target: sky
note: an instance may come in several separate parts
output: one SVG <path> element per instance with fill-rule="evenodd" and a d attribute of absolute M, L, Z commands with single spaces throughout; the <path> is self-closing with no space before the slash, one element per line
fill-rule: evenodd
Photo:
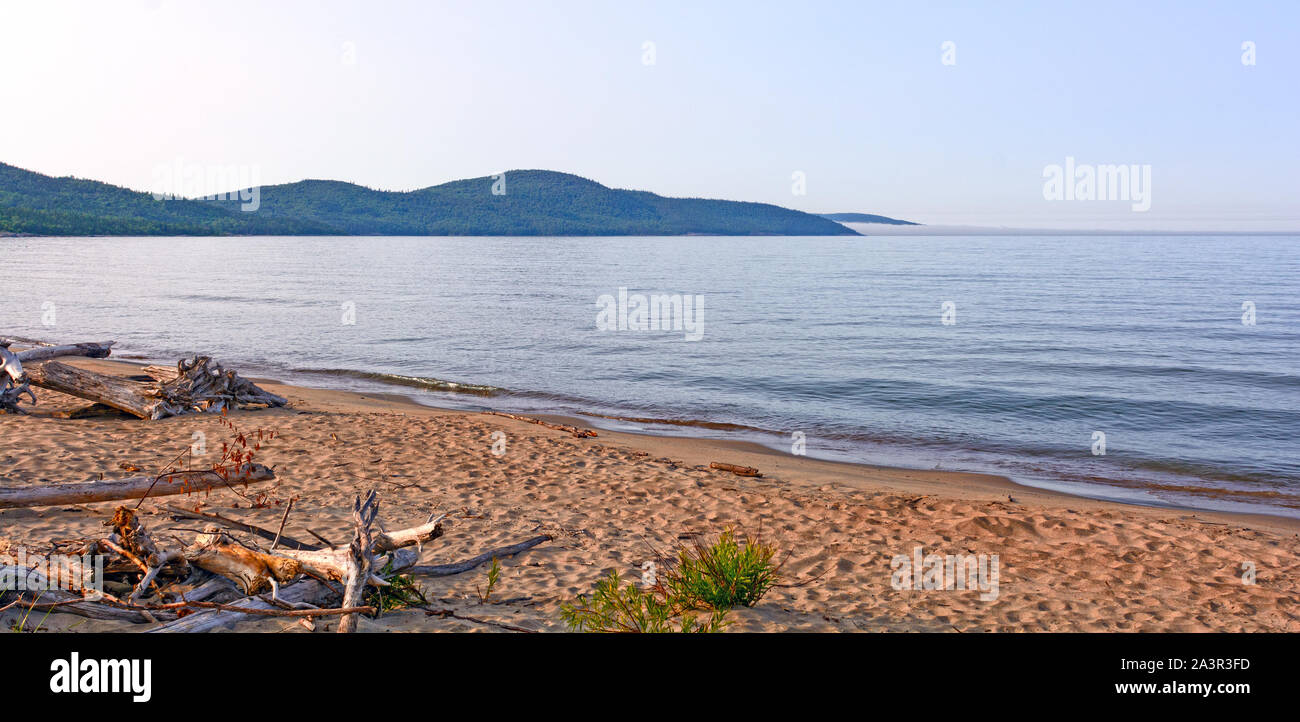
<path fill-rule="evenodd" d="M 540 168 L 576 173 L 608 185 L 671 195 L 761 201 L 812 212 L 872 212 L 932 224 L 1051 228 L 1300 231 L 1300 2 L 791 2 L 496 1 L 492 2 L 206 2 L 135 0 L 114 3 L 0 0 L 0 161 L 47 174 L 89 178 L 156 191 L 172 168 L 236 170 L 264 185 L 314 178 L 345 180 L 387 190 L 407 190 L 515 169 Z M 1067 166 L 1117 165 L 1149 169 L 1148 208 L 1126 199 L 1044 197 L 1051 166 Z"/>

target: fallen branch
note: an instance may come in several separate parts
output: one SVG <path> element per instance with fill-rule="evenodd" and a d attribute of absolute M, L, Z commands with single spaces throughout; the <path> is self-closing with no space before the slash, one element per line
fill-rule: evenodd
<path fill-rule="evenodd" d="M 118 621 L 138 622 L 145 621 L 140 611 L 127 610 L 112 605 L 112 601 L 105 594 L 103 598 L 88 598 L 80 591 L 66 589 L 48 588 L 16 593 L 19 606 L 31 608 L 57 608 L 61 611 L 92 619 Z M 0 577 L 15 579 L 19 574 L 26 575 L 29 584 L 44 587 L 53 586 L 40 571 L 9 564 L 0 564 Z"/>
<path fill-rule="evenodd" d="M 353 510 L 354 536 L 349 548 L 346 563 L 346 575 L 342 607 L 357 607 L 362 602 L 365 587 L 371 576 L 372 554 L 372 539 L 370 529 L 378 513 L 378 502 L 376 493 L 372 490 L 363 502 L 360 496 L 355 497 Z M 341 618 L 337 632 L 342 633 L 355 632 L 358 621 L 355 614 L 346 614 Z"/>
<path fill-rule="evenodd" d="M 212 522 L 233 529 L 253 534 L 262 538 L 274 541 L 277 534 L 266 529 L 232 519 L 213 512 L 205 512 L 194 510 L 188 510 L 172 505 L 165 505 L 163 508 L 172 515 L 187 518 Z M 301 550 L 316 550 L 321 547 L 280 534 L 279 541 L 284 544 L 292 545 Z"/>
<path fill-rule="evenodd" d="M 167 604 L 155 608 L 166 609 L 185 608 L 192 607 L 237 612 L 244 615 L 288 617 L 303 617 L 326 616 L 360 614 L 374 614 L 376 610 L 370 606 L 335 608 L 285 609 L 260 609 L 249 606 L 241 606 L 212 602 L 190 601 L 185 601 Z"/>
<path fill-rule="evenodd" d="M 529 629 L 491 620 L 460 614 L 450 609 L 437 609 L 424 607 L 427 616 L 450 617 L 459 620 L 494 626 L 511 631 L 523 633 L 537 633 L 537 630 Z"/>
<path fill-rule="evenodd" d="M 169 473 L 160 477 L 137 477 L 113 480 L 95 480 L 81 483 L 13 488 L 0 488 L 0 509 L 88 503 L 203 492 L 236 484 L 248 484 L 272 480 L 276 477 L 269 468 L 255 463 L 242 465 L 239 470 L 224 476 L 213 471 Z"/>
<path fill-rule="evenodd" d="M 93 358 L 105 358 L 111 355 L 111 347 L 115 344 L 115 340 L 95 343 L 83 343 L 64 345 L 43 345 L 16 353 L 17 358 L 23 363 L 33 363 L 60 357 L 75 356 Z"/>
<path fill-rule="evenodd" d="M 539 419 L 520 415 L 494 411 L 485 411 L 484 413 L 518 420 L 536 424 L 549 428 L 569 432 L 573 437 L 582 438 L 597 437 L 597 433 L 593 430 L 589 429 L 582 429 L 574 426 L 561 424 L 556 424 Z"/>
<path fill-rule="evenodd" d="M 290 581 L 303 572 L 303 565 L 297 560 L 245 547 L 219 531 L 215 525 L 210 525 L 208 530 L 197 539 L 194 545 L 186 550 L 186 558 L 196 566 L 234 581 L 245 594 L 254 594 L 264 588 L 270 587 L 274 599 L 279 597 L 280 583 Z"/>
<path fill-rule="evenodd" d="M 391 551 L 408 546 L 422 544 L 442 536 L 444 532 L 441 524 L 447 515 L 440 515 L 419 526 L 396 531 L 391 533 L 381 532 L 375 536 L 371 551 L 375 554 Z"/>
<path fill-rule="evenodd" d="M 757 468 L 752 467 L 742 466 L 719 462 L 711 462 L 709 468 L 732 472 L 737 475 L 747 477 L 762 477 Z"/>
<path fill-rule="evenodd" d="M 418 551 L 408 556 L 403 554 L 409 547 L 422 544 L 443 535 L 442 522 L 445 516 L 440 516 L 419 526 L 387 533 L 383 532 L 373 533 L 370 545 L 372 569 L 383 568 L 381 556 L 386 553 L 391 553 L 391 569 L 403 569 L 412 565 L 418 560 Z M 304 570 L 323 578 L 335 581 L 345 581 L 348 576 L 348 566 L 352 551 L 350 547 L 337 549 L 290 550 L 286 549 L 277 550 L 274 554 L 296 560 L 302 564 Z M 370 585 L 385 586 L 386 582 L 376 574 L 372 573 L 368 581 Z"/>
<path fill-rule="evenodd" d="M 449 576 L 469 571 L 495 558 L 509 557 L 532 548 L 553 539 L 550 535 L 542 535 L 520 543 L 492 550 L 468 560 L 449 564 L 437 565 L 411 566 L 401 570 L 405 574 L 428 576 Z"/>
<path fill-rule="evenodd" d="M 205 632 L 229 625 L 257 614 L 257 610 L 268 610 L 277 608 L 270 603 L 255 597 L 248 598 L 228 604 L 225 609 L 213 609 L 191 614 L 147 630 L 146 633 Z M 279 601 L 294 604 L 306 603 L 316 604 L 329 597 L 331 593 L 328 587 L 314 580 L 304 580 L 281 588 L 278 597 Z"/>
<path fill-rule="evenodd" d="M 152 583 L 164 566 L 179 561 L 182 575 L 187 572 L 186 559 L 181 549 L 160 549 L 133 511 L 120 505 L 115 511 L 112 522 L 118 542 L 130 552 L 132 557 L 142 560 L 146 566 L 146 573 L 129 596 L 127 602 L 136 603 Z"/>

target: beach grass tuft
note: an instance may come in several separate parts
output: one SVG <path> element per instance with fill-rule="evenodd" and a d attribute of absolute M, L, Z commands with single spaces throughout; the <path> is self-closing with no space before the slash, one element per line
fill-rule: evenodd
<path fill-rule="evenodd" d="M 645 592 L 632 583 L 623 586 L 618 571 L 611 571 L 609 575 L 597 582 L 595 591 L 590 598 L 581 595 L 574 602 L 561 604 L 561 617 L 572 631 L 628 633 L 709 633 L 722 631 L 726 627 L 725 610 L 714 609 L 704 621 L 698 621 L 701 615 L 693 613 L 678 600 L 662 599 L 655 588 Z"/>
<path fill-rule="evenodd" d="M 740 606 L 753 607 L 777 583 L 780 565 L 774 561 L 777 553 L 775 546 L 764 543 L 754 536 L 738 537 L 733 529 L 727 528 L 713 542 L 706 544 L 698 536 L 678 550 L 676 562 L 662 572 L 660 578 L 669 598 L 682 600 L 697 608 L 729 609 Z"/>

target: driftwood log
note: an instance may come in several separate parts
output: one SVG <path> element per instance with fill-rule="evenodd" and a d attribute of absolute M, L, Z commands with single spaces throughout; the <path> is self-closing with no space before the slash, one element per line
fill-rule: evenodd
<path fill-rule="evenodd" d="M 423 576 L 449 576 L 466 572 L 492 560 L 511 556 L 527 550 L 553 539 L 550 535 L 541 535 L 520 543 L 494 549 L 467 560 L 459 562 L 439 565 L 409 566 L 401 568 L 404 573 Z"/>
<path fill-rule="evenodd" d="M 10 488 L 0 488 L 0 509 L 86 503 L 163 496 L 205 491 L 233 486 L 272 480 L 276 476 L 269 468 L 255 463 L 245 465 L 226 475 L 211 471 L 199 472 L 175 472 L 156 477 L 138 477 L 110 480 L 97 480 L 79 483 Z"/>
<path fill-rule="evenodd" d="M 27 375 L 32 385 L 99 403 L 144 418 L 153 418 L 153 410 L 157 400 L 147 397 L 148 385 L 110 375 L 85 370 L 54 361 L 48 361 L 27 366 Z"/>
<path fill-rule="evenodd" d="M 205 632 L 224 627 L 253 615 L 228 609 L 221 610 L 206 610 L 194 613 L 146 630 L 146 633 L 178 633 Z M 279 602 L 293 606 L 306 605 L 318 605 L 330 597 L 333 593 L 327 586 L 310 578 L 281 588 L 278 597 Z M 257 597 L 249 597 L 233 603 L 227 607 L 245 608 L 251 611 L 276 609 L 278 607 Z"/>
<path fill-rule="evenodd" d="M 0 339 L 0 411 L 12 413 L 23 413 L 17 402 L 24 396 L 30 398 L 32 404 L 36 405 L 36 397 L 30 389 L 28 376 L 24 370 L 23 363 L 29 364 L 63 356 L 83 356 L 95 358 L 108 357 L 115 342 L 86 343 L 67 345 L 45 345 L 19 352 L 13 352 L 8 349 L 14 343 L 9 339 Z"/>
<path fill-rule="evenodd" d="M 121 377 L 84 370 L 53 361 L 45 361 L 26 368 L 26 375 L 33 385 L 96 402 L 131 414 L 141 418 L 153 420 L 192 413 L 215 412 L 252 406 L 285 406 L 287 399 L 265 391 L 233 371 L 223 370 L 220 365 L 209 357 L 198 356 L 178 362 L 176 370 L 165 377 L 153 367 L 155 379 L 152 383 L 135 381 Z"/>
<path fill-rule="evenodd" d="M 205 356 L 196 356 L 188 360 L 181 360 L 171 378 L 157 378 L 157 387 L 149 394 L 158 399 L 153 418 L 193 413 L 214 412 L 249 406 L 279 407 L 287 404 L 287 399 L 267 392 L 233 371 L 224 370 L 215 360 Z"/>
<path fill-rule="evenodd" d="M 151 534 L 133 510 L 119 505 L 109 523 L 114 531 L 100 540 L 60 542 L 62 548 L 82 554 L 98 552 L 117 556 L 105 562 L 94 588 L 81 584 L 42 589 L 29 587 L 12 599 L 0 599 L 0 611 L 12 606 L 72 613 L 90 618 L 156 624 L 150 632 L 193 632 L 210 630 L 253 616 L 292 618 L 312 630 L 312 618 L 340 616 L 339 632 L 355 631 L 360 613 L 374 613 L 374 608 L 364 603 L 367 586 L 388 586 L 396 574 L 450 575 L 470 570 L 490 559 L 520 553 L 552 538 L 544 535 L 484 553 L 465 561 L 435 566 L 418 566 L 423 544 L 443 536 L 442 515 L 422 524 L 389 532 L 378 525 L 378 499 L 373 490 L 364 498 L 357 496 L 353 508 L 353 541 L 344 549 L 281 549 L 260 547 L 234 539 L 216 524 L 281 538 L 286 514 L 277 533 L 214 514 L 187 511 L 180 515 L 209 521 L 190 545 L 173 545 Z M 0 570 L 15 574 L 27 567 L 12 566 L 19 558 L 0 553 Z M 87 579 L 77 568 L 68 570 L 69 579 Z M 105 584 L 125 599 L 103 591 Z M 0 539 L 0 552 L 13 545 Z M 341 601 L 342 605 L 325 608 L 320 605 Z M 222 602 L 204 601 L 220 594 Z M 233 594 L 245 595 L 243 599 L 231 600 Z M 520 632 L 528 630 L 497 624 Z M 256 472 L 249 464 L 245 475 Z"/>
<path fill-rule="evenodd" d="M 750 477 L 763 477 L 757 468 L 737 465 L 720 462 L 710 462 L 710 468 L 719 470 L 728 471 L 739 476 Z"/>
<path fill-rule="evenodd" d="M 254 594 L 269 586 L 273 599 L 277 599 L 280 590 L 279 583 L 290 581 L 302 573 L 303 565 L 296 560 L 246 547 L 219 531 L 215 525 L 209 525 L 185 554 L 188 561 L 205 570 L 233 580 L 245 594 Z"/>
<path fill-rule="evenodd" d="M 551 423 L 541 419 L 510 413 L 494 411 L 485 411 L 486 414 L 499 416 L 527 422 L 540 425 L 544 427 L 567 432 L 576 438 L 587 438 L 596 437 L 599 435 L 594 430 L 579 428 L 571 425 Z"/>

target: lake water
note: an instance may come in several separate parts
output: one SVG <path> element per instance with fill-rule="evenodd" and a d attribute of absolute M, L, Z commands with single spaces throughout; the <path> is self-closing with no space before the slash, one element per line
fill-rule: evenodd
<path fill-rule="evenodd" d="M 0 238 L 6 269 L 0 291 L 0 334 L 57 341 L 118 339 L 115 355 L 172 363 L 183 354 L 208 353 L 241 372 L 323 387 L 401 391 L 432 405 L 611 416 L 592 421 L 607 428 L 752 439 L 789 452 L 799 432 L 809 456 L 913 467 L 997 472 L 1022 483 L 1144 503 L 1300 515 L 1300 236 L 919 237 L 844 238 Z M 703 297 L 700 340 L 681 330 L 600 330 L 598 297 L 632 293 Z"/>

